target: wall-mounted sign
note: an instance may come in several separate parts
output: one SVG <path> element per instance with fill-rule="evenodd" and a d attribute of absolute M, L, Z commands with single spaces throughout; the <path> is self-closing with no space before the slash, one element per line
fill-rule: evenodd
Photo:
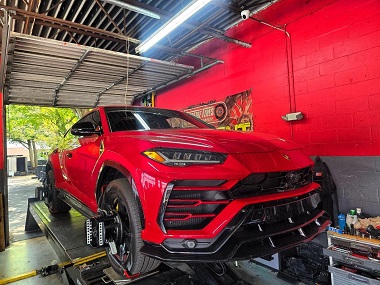
<path fill-rule="evenodd" d="M 246 90 L 248 91 L 228 96 L 223 100 L 215 100 L 190 106 L 183 111 L 201 119 L 219 129 L 240 130 L 246 131 L 253 130 L 253 112 L 252 103 L 251 90 Z"/>

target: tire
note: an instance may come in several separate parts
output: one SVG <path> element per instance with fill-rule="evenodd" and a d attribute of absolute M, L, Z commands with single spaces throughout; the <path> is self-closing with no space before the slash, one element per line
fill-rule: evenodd
<path fill-rule="evenodd" d="M 101 202 L 100 208 L 107 211 L 111 210 L 117 212 L 118 216 L 120 217 L 118 229 L 106 234 L 106 239 L 115 241 L 117 252 L 115 255 L 111 253 L 110 247 L 107 248 L 107 255 L 114 270 L 121 275 L 124 275 L 125 269 L 129 275 L 141 273 L 145 273 L 153 270 L 159 266 L 160 261 L 151 258 L 141 253 L 140 250 L 143 245 L 143 242 L 141 238 L 142 222 L 140 218 L 138 203 L 129 182 L 125 178 L 120 178 L 109 183 L 106 189 Z"/>
<path fill-rule="evenodd" d="M 48 191 L 47 203 L 48 201 L 48 208 L 51 214 L 60 214 L 70 212 L 68 211 L 72 208 L 68 205 L 58 197 L 59 192 L 56 187 L 55 184 L 55 180 L 53 170 L 49 170 L 47 177 L 48 181 L 47 183 Z"/>

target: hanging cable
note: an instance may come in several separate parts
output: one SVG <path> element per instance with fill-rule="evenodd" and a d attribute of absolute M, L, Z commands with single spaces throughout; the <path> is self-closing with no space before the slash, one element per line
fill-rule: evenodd
<path fill-rule="evenodd" d="M 129 58 L 130 56 L 129 51 L 130 45 L 129 40 L 126 40 L 127 57 L 127 71 L 126 80 L 125 97 L 125 105 L 127 105 L 128 86 L 129 82 Z"/>

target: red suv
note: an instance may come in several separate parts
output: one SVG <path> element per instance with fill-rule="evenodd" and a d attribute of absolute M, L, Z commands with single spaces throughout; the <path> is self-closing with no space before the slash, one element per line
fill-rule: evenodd
<path fill-rule="evenodd" d="M 321 200 L 319 185 L 312 181 L 312 161 L 294 144 L 271 135 L 245 132 L 218 130 L 190 115 L 177 111 L 154 108 L 121 106 L 123 107 L 99 107 L 74 124 L 62 142 L 70 147 L 56 149 L 51 155 L 47 166 L 48 188 L 47 203 L 52 214 L 66 212 L 73 207 L 90 218 L 86 223 L 87 243 L 96 246 L 106 246 L 110 261 L 115 270 L 124 275 L 147 272 L 157 267 L 161 261 L 198 262 L 216 262 L 249 258 L 268 255 L 310 240 L 327 227 L 330 221 L 317 206 Z"/>

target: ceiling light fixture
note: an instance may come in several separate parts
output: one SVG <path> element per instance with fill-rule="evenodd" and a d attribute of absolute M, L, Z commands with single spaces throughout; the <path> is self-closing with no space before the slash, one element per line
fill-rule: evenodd
<path fill-rule="evenodd" d="M 102 1 L 119 7 L 124 8 L 128 10 L 136 12 L 153 18 L 160 19 L 160 15 L 151 11 L 134 5 L 118 0 L 102 0 Z"/>
<path fill-rule="evenodd" d="M 136 53 L 142 53 L 146 51 L 158 42 L 176 28 L 211 1 L 212 0 L 196 0 L 193 1 L 183 9 L 167 22 L 147 39 L 148 40 L 143 41 L 140 45 L 136 47 Z"/>

